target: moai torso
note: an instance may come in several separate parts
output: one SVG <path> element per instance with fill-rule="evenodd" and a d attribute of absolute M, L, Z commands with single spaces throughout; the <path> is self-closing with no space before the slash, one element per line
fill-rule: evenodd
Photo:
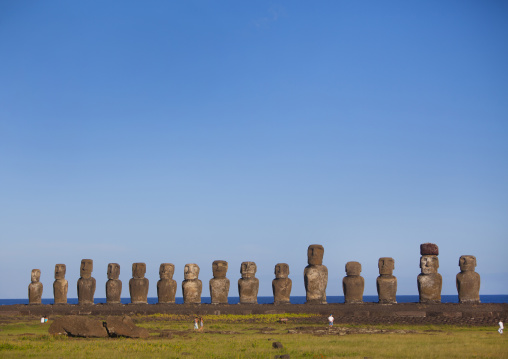
<path fill-rule="evenodd" d="M 117 263 L 108 263 L 107 276 L 108 280 L 106 283 L 106 300 L 107 304 L 117 304 L 121 303 L 122 282 L 119 280 L 120 270 L 120 265 Z"/>
<path fill-rule="evenodd" d="M 442 278 L 441 275 L 437 272 L 439 265 L 438 255 L 439 253 L 437 245 L 430 243 L 421 244 L 420 250 L 421 254 L 420 262 L 421 274 L 419 274 L 417 280 L 419 295 L 419 303 L 441 303 Z"/>
<path fill-rule="evenodd" d="M 65 278 L 66 270 L 66 264 L 55 264 L 55 270 L 54 274 L 55 280 L 53 284 L 54 304 L 67 304 L 68 282 Z"/>
<path fill-rule="evenodd" d="M 94 295 L 96 287 L 96 282 L 95 278 L 91 277 L 93 269 L 93 260 L 89 259 L 83 259 L 81 262 L 80 273 L 80 277 L 77 282 L 78 304 L 94 304 Z"/>
<path fill-rule="evenodd" d="M 202 281 L 198 279 L 200 269 L 197 264 L 191 263 L 186 265 L 184 269 L 184 280 L 182 283 L 183 298 L 185 304 L 201 304 Z"/>
<path fill-rule="evenodd" d="M 257 270 L 257 265 L 253 262 L 242 262 L 240 271 L 242 276 L 238 281 L 238 287 L 240 300 L 240 304 L 253 304 L 257 303 L 257 297 L 259 286 L 259 279 L 255 278 L 255 274 Z"/>
<path fill-rule="evenodd" d="M 480 275 L 475 272 L 476 262 L 476 257 L 471 255 L 462 255 L 459 260 L 459 264 L 461 272 L 457 274 L 456 279 L 456 284 L 460 303 L 480 303 L 480 298 L 479 294 L 480 286 Z"/>
<path fill-rule="evenodd" d="M 278 263 L 275 267 L 274 271 L 276 278 L 272 282 L 272 287 L 274 298 L 274 304 L 290 304 L 290 297 L 292 286 L 292 281 L 288 278 L 289 272 L 289 265 L 285 263 Z"/>
<path fill-rule="evenodd" d="M 42 293 L 43 291 L 43 286 L 41 282 L 40 284 L 40 277 L 41 273 L 40 269 L 33 269 L 31 272 L 31 282 L 28 287 L 29 304 L 41 304 Z"/>
<path fill-rule="evenodd" d="M 326 266 L 322 265 L 324 250 L 323 246 L 319 245 L 310 245 L 308 248 L 308 265 L 304 270 L 304 281 L 306 293 L 306 303 L 313 304 L 326 304 L 326 290 L 328 278 L 328 271 Z"/>
<path fill-rule="evenodd" d="M 397 278 L 393 274 L 394 266 L 394 262 L 393 258 L 387 257 L 383 257 L 378 260 L 379 275 L 376 281 L 377 292 L 378 292 L 379 303 L 384 304 L 391 304 L 396 303 L 397 282 Z"/>
<path fill-rule="evenodd" d="M 146 263 L 133 263 L 132 268 L 132 276 L 134 277 L 129 280 L 129 288 L 131 300 L 131 304 L 147 304 L 147 298 L 149 286 L 149 279 L 145 278 L 146 268 Z"/>
<path fill-rule="evenodd" d="M 361 270 L 361 264 L 355 261 L 346 263 L 346 270 L 347 276 L 343 278 L 343 290 L 345 299 L 345 303 L 363 303 L 364 282 L 364 278 L 360 276 Z"/>
<path fill-rule="evenodd" d="M 223 303 L 228 304 L 228 295 L 230 287 L 230 281 L 226 276 L 228 268 L 228 264 L 227 261 L 221 260 L 215 260 L 212 265 L 212 269 L 214 278 L 210 279 L 209 284 L 210 293 L 211 297 L 211 303 L 215 304 Z"/>
<path fill-rule="evenodd" d="M 177 287 L 177 282 L 172 279 L 174 274 L 174 265 L 171 263 L 161 263 L 159 271 L 160 279 L 157 283 L 157 287 L 158 303 L 175 303 L 175 299 Z"/>

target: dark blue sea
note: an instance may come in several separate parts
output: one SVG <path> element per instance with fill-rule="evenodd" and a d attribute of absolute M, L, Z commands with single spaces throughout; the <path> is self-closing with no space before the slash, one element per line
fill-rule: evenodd
<path fill-rule="evenodd" d="M 480 295 L 480 299 L 482 303 L 508 303 L 508 295 Z M 398 303 L 416 303 L 420 300 L 418 295 L 401 295 L 396 297 Z M 28 299 L 0 299 L 0 305 L 28 304 Z M 442 303 L 458 303 L 458 295 L 442 295 Z M 258 296 L 258 304 L 273 304 L 273 296 Z M 344 303 L 344 296 L 327 296 L 327 303 Z M 304 304 L 306 300 L 306 296 L 294 296 L 290 298 L 291 304 Z M 364 302 L 372 302 L 377 303 L 379 297 L 375 296 L 363 296 Z M 229 304 L 239 304 L 239 297 L 229 297 L 228 300 Z M 106 298 L 95 298 L 94 300 L 95 304 L 106 303 Z M 151 297 L 147 299 L 149 304 L 156 304 L 159 300 L 155 297 Z M 42 299 L 42 304 L 54 304 L 54 299 Z M 68 304 L 78 304 L 78 299 L 76 298 L 68 298 Z M 211 302 L 210 297 L 202 297 L 202 303 L 206 304 Z M 176 297 L 176 304 L 183 304 L 183 297 Z M 124 304 L 130 304 L 130 298 L 122 298 L 121 301 Z"/>

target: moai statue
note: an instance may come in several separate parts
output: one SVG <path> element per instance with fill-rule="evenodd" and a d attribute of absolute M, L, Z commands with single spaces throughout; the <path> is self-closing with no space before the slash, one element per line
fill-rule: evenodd
<path fill-rule="evenodd" d="M 439 263 L 438 256 L 439 252 L 437 244 L 425 243 L 420 246 L 421 257 L 420 262 L 421 274 L 419 274 L 417 280 L 419 295 L 419 303 L 441 303 L 442 277 L 437 271 L 439 267 Z"/>
<path fill-rule="evenodd" d="M 94 304 L 94 295 L 96 287 L 96 282 L 95 278 L 91 277 L 93 269 L 93 260 L 89 259 L 84 259 L 81 261 L 80 272 L 80 277 L 77 282 L 78 304 L 82 305 L 85 304 Z"/>
<path fill-rule="evenodd" d="M 379 299 L 379 303 L 384 304 L 392 304 L 396 303 L 397 282 L 397 278 L 393 276 L 394 264 L 394 259 L 389 257 L 383 257 L 379 258 L 378 265 L 380 275 L 377 278 L 376 285 Z"/>
<path fill-rule="evenodd" d="M 255 274 L 257 270 L 257 265 L 253 262 L 242 262 L 240 272 L 242 277 L 238 281 L 238 287 L 240 302 L 240 304 L 257 304 L 257 296 L 259 288 L 259 279 L 255 278 Z"/>
<path fill-rule="evenodd" d="M 226 276 L 228 268 L 228 262 L 223 260 L 215 260 L 212 264 L 213 278 L 209 280 L 209 285 L 211 300 L 212 304 L 228 303 L 228 295 L 230 287 L 230 281 Z"/>
<path fill-rule="evenodd" d="M 54 276 L 55 280 L 53 284 L 54 304 L 67 304 L 68 282 L 65 278 L 66 270 L 66 264 L 56 264 L 55 267 Z"/>
<path fill-rule="evenodd" d="M 161 263 L 159 271 L 160 279 L 157 283 L 157 287 L 158 303 L 175 303 L 175 299 L 177 288 L 177 282 L 173 278 L 175 268 L 174 264 L 170 263 Z"/>
<path fill-rule="evenodd" d="M 306 293 L 306 303 L 313 304 L 326 304 L 326 290 L 328 278 L 328 271 L 326 266 L 322 265 L 324 250 L 323 246 L 314 244 L 309 246 L 307 254 L 308 256 L 308 265 L 304 270 L 304 281 Z"/>
<path fill-rule="evenodd" d="M 120 270 L 120 265 L 117 263 L 109 263 L 107 270 L 107 276 L 108 280 L 106 283 L 106 300 L 107 304 L 117 304 L 121 303 L 122 282 L 119 280 Z"/>
<path fill-rule="evenodd" d="M 134 277 L 129 280 L 129 289 L 131 300 L 131 304 L 147 304 L 147 298 L 149 286 L 149 279 L 145 278 L 146 268 L 146 263 L 132 263 L 132 276 Z"/>
<path fill-rule="evenodd" d="M 40 279 L 41 273 L 40 269 L 33 269 L 31 272 L 31 282 L 28 287 L 28 290 L 29 304 L 41 304 L 41 299 L 43 290 L 43 286 L 41 282 L 40 284 Z"/>
<path fill-rule="evenodd" d="M 277 263 L 275 267 L 274 273 L 276 277 L 272 282 L 272 287 L 274 298 L 274 304 L 290 304 L 290 295 L 292 287 L 292 280 L 288 277 L 289 273 L 289 265 L 285 263 Z"/>
<path fill-rule="evenodd" d="M 461 272 L 457 274 L 456 279 L 456 284 L 460 303 L 480 303 L 479 291 L 480 289 L 480 275 L 475 272 L 476 262 L 476 257 L 471 255 L 462 255 L 459 260 L 459 264 Z"/>
<path fill-rule="evenodd" d="M 202 281 L 198 279 L 200 269 L 197 264 L 192 263 L 190 264 L 186 264 L 184 270 L 184 280 L 182 283 L 182 288 L 183 294 L 184 304 L 201 304 Z"/>
<path fill-rule="evenodd" d="M 360 262 L 351 261 L 347 262 L 345 268 L 347 276 L 343 278 L 343 290 L 346 304 L 355 303 L 363 303 L 364 282 L 364 278 L 360 274 L 362 270 Z"/>

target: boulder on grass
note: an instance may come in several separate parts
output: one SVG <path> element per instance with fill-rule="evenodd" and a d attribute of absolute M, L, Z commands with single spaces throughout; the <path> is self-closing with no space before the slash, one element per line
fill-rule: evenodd
<path fill-rule="evenodd" d="M 106 329 L 103 325 L 103 322 L 99 320 L 86 317 L 73 315 L 74 316 L 67 316 L 58 318 L 53 321 L 48 330 L 49 334 L 58 335 L 66 335 L 74 337 L 99 338 L 108 337 L 108 333 Z"/>
<path fill-rule="evenodd" d="M 146 338 L 150 335 L 146 328 L 137 327 L 129 316 L 125 316 L 121 317 L 117 316 L 108 316 L 106 322 L 106 328 L 108 333 L 110 337 L 117 337 L 140 338 Z"/>

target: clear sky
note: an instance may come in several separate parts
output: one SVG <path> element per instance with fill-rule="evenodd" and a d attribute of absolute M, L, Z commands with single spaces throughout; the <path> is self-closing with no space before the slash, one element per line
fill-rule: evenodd
<path fill-rule="evenodd" d="M 176 264 L 175 280 L 181 284 L 185 263 L 199 264 L 204 296 L 209 296 L 208 283 L 213 259 L 229 261 L 230 296 L 236 296 L 241 261 L 256 261 L 261 296 L 270 296 L 275 263 L 289 263 L 294 295 L 305 295 L 303 280 L 307 246 L 322 243 L 329 274 L 327 295 L 343 295 L 341 284 L 346 261 L 360 261 L 365 282 L 365 295 L 375 295 L 378 257 L 393 256 L 401 295 L 416 295 L 421 242 L 438 243 L 444 294 L 456 294 L 455 281 L 460 254 L 475 254 L 482 280 L 481 294 L 508 294 L 508 198 L 508 2 L 504 1 L 115 1 L 40 1 L 4 0 L 0 6 L 0 298 L 26 298 L 31 268 L 41 268 L 44 298 L 51 298 L 55 263 L 66 263 L 70 298 L 75 298 L 81 258 L 93 258 L 98 297 L 105 297 L 107 263 L 119 262 L 124 286 L 122 297 L 127 297 L 132 262 L 146 262 L 151 296 L 156 296 L 159 263 L 168 262 Z"/>

